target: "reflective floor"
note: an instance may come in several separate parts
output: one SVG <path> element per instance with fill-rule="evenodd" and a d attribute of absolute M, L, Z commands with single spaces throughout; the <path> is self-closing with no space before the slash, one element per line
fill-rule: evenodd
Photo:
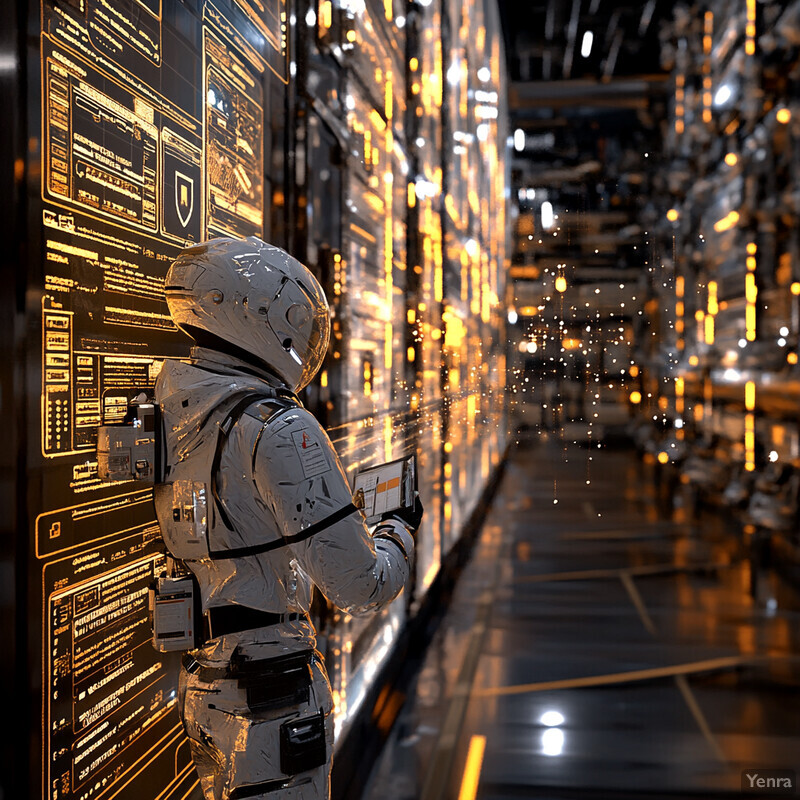
<path fill-rule="evenodd" d="M 750 563 L 736 522 L 708 512 L 695 519 L 660 498 L 654 479 L 632 450 L 585 449 L 532 433 L 511 451 L 508 467 L 469 564 L 387 744 L 371 775 L 363 800 L 441 800 L 445 798 L 536 798 L 704 796 L 720 793 L 740 796 L 743 770 L 800 769 L 800 594 L 769 571 L 760 574 L 752 597 Z"/>

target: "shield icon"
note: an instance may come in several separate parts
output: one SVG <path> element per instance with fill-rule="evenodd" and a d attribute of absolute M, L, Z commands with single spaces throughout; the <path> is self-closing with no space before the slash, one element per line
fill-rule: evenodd
<path fill-rule="evenodd" d="M 193 213 L 194 201 L 194 179 L 187 176 L 176 170 L 175 173 L 175 199 L 177 214 L 180 221 L 184 228 L 188 225 Z"/>

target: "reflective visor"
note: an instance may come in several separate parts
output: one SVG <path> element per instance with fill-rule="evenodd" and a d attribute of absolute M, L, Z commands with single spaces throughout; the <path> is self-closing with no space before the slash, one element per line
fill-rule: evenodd
<path fill-rule="evenodd" d="M 315 303 L 315 312 L 312 325 L 312 329 L 308 342 L 305 354 L 301 355 L 304 365 L 299 389 L 305 387 L 314 377 L 323 363 L 328 347 L 330 336 L 330 321 L 327 306 L 321 307 Z"/>

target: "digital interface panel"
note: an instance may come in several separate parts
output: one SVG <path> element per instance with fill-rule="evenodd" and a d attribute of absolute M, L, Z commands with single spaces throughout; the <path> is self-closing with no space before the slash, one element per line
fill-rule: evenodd
<path fill-rule="evenodd" d="M 41 7 L 41 237 L 44 262 L 41 302 L 41 399 L 40 456 L 43 469 L 43 506 L 34 523 L 35 551 L 42 590 L 43 682 L 42 793 L 51 800 L 76 800 L 151 797 L 156 786 L 159 800 L 199 797 L 196 777 L 176 708 L 179 654 L 159 654 L 151 646 L 147 587 L 163 566 L 163 553 L 150 490 L 138 484 L 103 484 L 97 477 L 95 455 L 97 426 L 121 421 L 131 397 L 152 389 L 165 357 L 187 357 L 190 342 L 173 325 L 162 292 L 166 271 L 183 246 L 218 235 L 264 235 L 264 101 L 270 82 L 287 83 L 288 65 L 285 0 L 44 0 Z"/>

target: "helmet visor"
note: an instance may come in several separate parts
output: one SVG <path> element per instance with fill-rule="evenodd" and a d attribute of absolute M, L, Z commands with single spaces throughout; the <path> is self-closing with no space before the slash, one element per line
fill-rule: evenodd
<path fill-rule="evenodd" d="M 317 307 L 314 314 L 311 333 L 309 337 L 306 353 L 302 357 L 304 366 L 298 390 L 306 386 L 314 377 L 323 363 L 330 339 L 330 325 L 329 314 L 327 305 L 323 308 Z"/>

